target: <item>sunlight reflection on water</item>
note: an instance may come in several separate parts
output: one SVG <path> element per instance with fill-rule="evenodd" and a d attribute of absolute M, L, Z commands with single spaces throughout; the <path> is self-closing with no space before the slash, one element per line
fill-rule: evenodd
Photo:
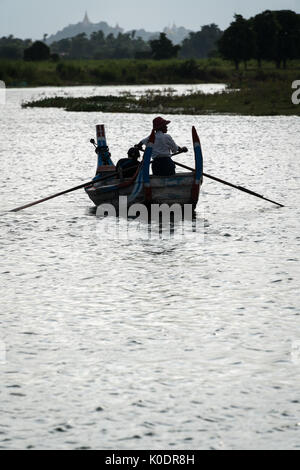
<path fill-rule="evenodd" d="M 1 236 L 1 287 L 0 342 L 1 405 L 0 448 L 25 448 L 70 449 L 86 447 L 105 449 L 176 449 L 299 448 L 299 364 L 298 358 L 299 328 L 299 160 L 300 139 L 298 117 L 215 116 L 171 116 L 170 132 L 178 143 L 191 149 L 180 160 L 187 165 L 193 165 L 191 126 L 196 126 L 202 141 L 206 172 L 251 189 L 286 205 L 283 209 L 205 179 L 197 211 L 197 231 L 189 227 L 185 237 L 179 224 L 170 236 L 163 237 L 157 232 L 148 238 L 148 226 L 136 226 L 134 221 L 117 220 L 111 225 L 96 218 L 83 190 L 15 214 L 3 213 L 0 220 Z M 125 155 L 128 148 L 150 132 L 153 115 L 69 113 L 56 109 L 20 109 L 20 102 L 44 93 L 50 95 L 58 90 L 46 89 L 7 90 L 7 102 L 0 117 L 0 148 L 2 188 L 1 212 L 89 180 L 95 171 L 95 154 L 88 140 L 95 135 L 95 124 L 104 123 L 114 162 Z M 88 95 L 91 87 L 61 89 L 60 93 Z M 120 238 L 117 231 L 129 230 L 131 236 Z"/>

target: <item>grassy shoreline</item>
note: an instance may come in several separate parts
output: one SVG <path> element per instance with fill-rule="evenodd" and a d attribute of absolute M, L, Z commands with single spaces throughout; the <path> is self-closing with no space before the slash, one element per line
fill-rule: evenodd
<path fill-rule="evenodd" d="M 198 60 L 167 60 L 163 61 L 122 59 L 97 61 L 93 60 L 64 61 L 56 63 L 50 61 L 37 63 L 18 61 L 0 61 L 0 80 L 4 81 L 8 87 L 19 86 L 74 86 L 129 85 L 178 84 L 223 83 L 235 91 L 208 95 L 198 93 L 182 96 L 166 93 L 142 96 L 138 101 L 129 95 L 108 100 L 107 97 L 80 98 L 63 100 L 59 98 L 32 103 L 27 103 L 24 107 L 34 106 L 45 107 L 61 107 L 69 111 L 131 112 L 177 114 L 200 114 L 229 113 L 249 115 L 300 115 L 300 105 L 292 104 L 292 83 L 300 78 L 300 61 L 290 61 L 286 70 L 278 70 L 273 63 L 263 63 L 259 69 L 255 61 L 249 61 L 247 70 L 241 68 L 238 72 L 230 62 L 215 58 Z"/>
<path fill-rule="evenodd" d="M 83 98 L 61 97 L 46 98 L 22 104 L 23 108 L 46 107 L 55 107 L 62 108 L 67 111 L 78 112 L 129 113 L 174 114 L 203 115 L 201 114 L 234 114 L 260 116 L 291 115 L 300 116 L 300 105 L 296 106 L 292 103 L 290 87 L 280 81 L 275 83 L 251 84 L 243 88 L 226 91 L 212 95 L 207 95 L 200 92 L 195 92 L 183 95 L 174 94 L 170 88 L 160 91 L 149 90 L 138 98 L 128 92 L 119 96 L 96 96 Z"/>

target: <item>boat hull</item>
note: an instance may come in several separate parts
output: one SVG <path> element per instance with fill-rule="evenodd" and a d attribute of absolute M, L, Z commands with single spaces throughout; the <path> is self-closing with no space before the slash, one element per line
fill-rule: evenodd
<path fill-rule="evenodd" d="M 195 201 L 193 201 L 191 191 L 194 181 L 194 173 L 177 173 L 176 175 L 167 177 L 150 176 L 150 186 L 152 191 L 151 204 L 166 204 L 170 206 L 174 204 L 178 204 L 182 206 L 186 204 L 191 204 L 195 205 Z M 93 203 L 97 206 L 104 204 L 110 204 L 117 209 L 119 208 L 120 197 L 127 197 L 127 208 L 137 203 L 149 205 L 144 190 L 135 190 L 136 183 L 126 179 L 122 182 L 127 186 L 120 186 L 121 181 L 115 178 L 105 184 L 97 183 L 93 186 L 85 189 L 87 194 Z"/>

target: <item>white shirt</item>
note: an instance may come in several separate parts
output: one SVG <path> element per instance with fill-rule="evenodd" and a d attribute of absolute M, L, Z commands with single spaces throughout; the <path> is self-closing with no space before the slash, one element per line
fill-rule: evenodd
<path fill-rule="evenodd" d="M 163 131 L 157 131 L 155 134 L 155 141 L 152 152 L 152 158 L 156 158 L 157 156 L 170 157 L 172 153 L 176 153 L 178 150 L 178 146 L 174 141 L 170 135 L 162 132 Z M 142 140 L 141 140 L 140 144 L 147 145 L 150 136 L 148 136 L 148 137 Z"/>

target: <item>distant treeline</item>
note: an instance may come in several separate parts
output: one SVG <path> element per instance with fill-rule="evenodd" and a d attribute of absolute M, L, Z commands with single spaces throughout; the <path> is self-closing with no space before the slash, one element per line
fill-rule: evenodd
<path fill-rule="evenodd" d="M 207 83 L 216 82 L 225 83 L 231 78 L 231 72 L 228 62 L 212 58 L 210 59 L 188 59 L 148 60 L 122 59 L 114 60 L 110 59 L 102 60 L 65 60 L 57 62 L 51 61 L 41 61 L 37 62 L 18 60 L 0 60 L 0 80 L 4 81 L 7 86 L 59 86 L 82 85 L 104 85 L 149 84 L 196 83 L 203 82 Z"/>
<path fill-rule="evenodd" d="M 237 69 L 242 61 L 247 68 L 247 62 L 251 59 L 257 59 L 259 67 L 263 60 L 275 62 L 278 69 L 282 64 L 285 69 L 288 59 L 300 59 L 300 15 L 290 10 L 273 11 L 267 10 L 247 20 L 240 15 L 235 15 L 235 19 L 224 33 L 218 44 L 219 53 L 225 59 L 233 60 Z"/>
<path fill-rule="evenodd" d="M 200 31 L 190 33 L 189 37 L 184 40 L 180 46 L 174 46 L 172 42 L 168 39 L 165 33 L 161 33 L 159 37 L 147 42 L 140 38 L 135 36 L 135 32 L 129 33 L 119 33 L 116 37 L 112 34 L 105 36 L 102 31 L 92 33 L 90 37 L 83 33 L 71 38 L 65 39 L 52 43 L 50 49 L 43 40 L 34 42 L 29 39 L 23 40 L 15 38 L 12 36 L 0 38 L 0 58 L 7 59 L 44 60 L 50 59 L 54 60 L 65 59 L 87 59 L 91 60 L 112 59 L 165 59 L 177 57 L 182 58 L 205 58 L 216 54 L 217 42 L 222 35 L 222 31 L 214 24 L 202 26 Z"/>
<path fill-rule="evenodd" d="M 76 60 L 81 59 L 97 60 L 112 59 L 149 59 L 160 60 L 176 58 L 187 59 L 199 59 L 211 57 L 218 57 L 233 61 L 237 69 L 242 61 L 247 68 L 247 62 L 252 59 L 257 60 L 259 67 L 262 61 L 274 61 L 277 67 L 286 67 L 287 60 L 300 58 L 300 15 L 290 10 L 271 11 L 267 10 L 247 20 L 241 15 L 235 15 L 234 20 L 229 27 L 223 33 L 216 24 L 204 25 L 200 31 L 191 33 L 180 45 L 175 47 L 163 32 L 158 38 L 146 42 L 132 33 L 119 33 L 116 37 L 112 34 L 105 36 L 102 31 L 92 33 L 90 37 L 83 33 L 71 38 L 58 41 L 51 44 L 51 49 L 42 41 L 33 42 L 29 39 L 23 40 L 9 36 L 0 39 L 0 59 L 23 59 L 27 61 L 49 60 L 58 61 L 62 59 Z"/>

